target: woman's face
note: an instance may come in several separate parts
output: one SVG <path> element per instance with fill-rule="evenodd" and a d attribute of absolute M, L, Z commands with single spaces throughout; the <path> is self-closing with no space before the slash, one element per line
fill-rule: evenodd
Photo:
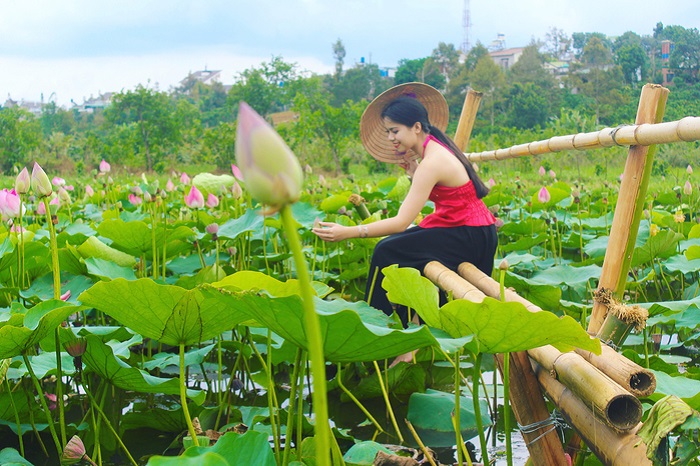
<path fill-rule="evenodd" d="M 412 127 L 397 123 L 387 117 L 384 117 L 383 122 L 387 135 L 389 141 L 393 144 L 395 151 L 395 155 L 402 158 L 406 153 L 416 145 L 418 139 L 419 127 L 418 123 Z"/>

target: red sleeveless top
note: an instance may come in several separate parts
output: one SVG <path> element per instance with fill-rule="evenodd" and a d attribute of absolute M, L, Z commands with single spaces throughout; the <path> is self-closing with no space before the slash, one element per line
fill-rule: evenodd
<path fill-rule="evenodd" d="M 483 201 L 477 197 L 474 185 L 471 180 L 463 185 L 456 187 L 448 187 L 435 184 L 428 198 L 435 203 L 435 211 L 428 215 L 420 222 L 419 226 L 424 228 L 470 226 L 486 226 L 494 224 L 496 220 Z M 437 140 L 434 136 L 430 135 L 423 144 L 424 149 L 428 142 L 432 140 L 445 147 L 441 142 Z"/>

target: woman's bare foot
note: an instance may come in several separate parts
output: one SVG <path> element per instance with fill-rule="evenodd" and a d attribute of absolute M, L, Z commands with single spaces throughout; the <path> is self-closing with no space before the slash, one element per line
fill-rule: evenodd
<path fill-rule="evenodd" d="M 389 368 L 391 368 L 401 362 L 405 362 L 410 363 L 414 362 L 414 357 L 417 350 L 414 350 L 414 351 L 397 356 L 392 362 L 389 366 Z"/>

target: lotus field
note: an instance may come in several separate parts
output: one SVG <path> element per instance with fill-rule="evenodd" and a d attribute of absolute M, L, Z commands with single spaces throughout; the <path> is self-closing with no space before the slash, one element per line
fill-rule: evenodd
<path fill-rule="evenodd" d="M 340 243 L 322 243 L 310 230 L 319 219 L 355 226 L 395 214 L 411 183 L 405 175 L 328 177 L 294 166 L 294 159 L 253 125 L 246 135 L 239 132 L 236 163 L 230 175 L 172 173 L 169 177 L 117 175 L 105 161 L 88 177 L 65 180 L 35 165 L 6 180 L 0 199 L 3 220 L 0 235 L 0 463 L 22 464 L 281 465 L 370 464 L 383 455 L 415 456 L 415 464 L 468 463 L 505 455 L 500 445 L 515 429 L 503 426 L 503 387 L 485 381 L 481 374 L 493 371 L 491 355 L 551 344 L 562 350 L 599 350 L 599 342 L 585 333 L 613 219 L 620 179 L 598 176 L 583 181 L 556 159 L 549 159 L 559 173 L 527 164 L 495 163 L 479 167 L 492 192 L 484 199 L 499 219 L 499 247 L 493 277 L 548 312 L 531 314 L 519 303 L 450 301 L 439 309 L 436 287 L 414 269 L 387 269 L 383 285 L 392 300 L 417 310 L 427 324 L 408 328 L 362 301 L 370 257 L 377 239 L 355 239 Z M 654 454 L 671 451 L 681 464 L 697 463 L 700 392 L 698 353 L 700 246 L 700 181 L 688 165 L 651 181 L 624 298 L 649 310 L 646 328 L 627 337 L 622 354 L 655 373 L 658 390 L 642 402 L 649 425 L 657 426 L 643 438 Z M 675 421 L 658 427 L 654 405 L 676 399 Z M 414 362 L 389 366 L 394 357 L 417 349 Z M 574 459 L 581 464 L 598 464 L 585 448 Z M 283 158 L 267 164 L 263 159 L 281 150 Z M 562 433 L 567 441 L 574 431 L 564 426 Z M 517 425 L 506 415 L 506 426 Z"/>

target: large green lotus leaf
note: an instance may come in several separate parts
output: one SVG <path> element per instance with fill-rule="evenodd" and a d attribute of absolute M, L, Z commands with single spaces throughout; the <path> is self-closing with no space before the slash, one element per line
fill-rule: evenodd
<path fill-rule="evenodd" d="M 99 235 L 111 239 L 113 247 L 134 256 L 140 256 L 152 250 L 152 239 L 150 226 L 145 221 L 135 221 L 125 222 L 120 219 L 115 219 L 111 220 L 105 220 L 99 224 L 98 231 Z"/>
<path fill-rule="evenodd" d="M 33 464 L 25 459 L 20 455 L 18 451 L 11 447 L 7 447 L 0 450 L 0 464 L 8 466 L 33 466 Z"/>
<path fill-rule="evenodd" d="M 86 336 L 87 342 L 86 351 L 83 356 L 83 361 L 88 368 L 105 380 L 122 389 L 145 393 L 158 393 L 177 396 L 180 392 L 180 386 L 178 378 L 167 378 L 155 377 L 144 371 L 129 365 L 119 358 L 115 356 L 111 347 L 103 342 L 99 337 L 92 335 Z M 198 404 L 202 404 L 206 397 L 206 391 L 187 389 L 187 396 Z"/>
<path fill-rule="evenodd" d="M 558 265 L 560 266 L 551 267 L 537 273 L 529 279 L 534 283 L 538 283 L 548 285 L 559 286 L 563 285 L 571 287 L 576 286 L 586 286 L 590 280 L 599 278 L 601 273 L 602 268 L 596 265 L 592 265 L 577 267 L 566 265 Z"/>
<path fill-rule="evenodd" d="M 546 222 L 542 219 L 536 218 L 528 218 L 528 219 L 516 222 L 507 222 L 499 231 L 499 233 L 509 236 L 528 236 L 532 237 L 536 233 L 545 233 L 547 230 Z"/>
<path fill-rule="evenodd" d="M 129 430 L 143 428 L 149 428 L 164 432 L 180 433 L 187 429 L 187 426 L 181 410 L 164 409 L 157 407 L 138 411 L 131 410 L 124 414 L 120 422 L 120 426 L 124 431 Z"/>
<path fill-rule="evenodd" d="M 351 192 L 342 192 L 344 193 L 333 194 L 328 197 L 321 202 L 320 207 L 323 212 L 328 213 L 336 213 L 340 208 L 348 205 Z"/>
<path fill-rule="evenodd" d="M 265 290 L 273 296 L 280 297 L 294 295 L 301 295 L 300 282 L 295 279 L 290 279 L 285 282 L 280 281 L 264 273 L 255 271 L 241 271 L 226 277 L 220 281 L 211 285 L 218 287 L 232 287 L 239 290 Z M 317 296 L 324 297 L 331 293 L 334 290 L 323 283 L 314 281 L 312 286 Z"/>
<path fill-rule="evenodd" d="M 700 325 L 700 308 L 696 305 L 689 305 L 688 307 L 678 312 L 668 312 L 649 318 L 647 322 L 647 326 L 658 325 L 673 325 L 676 330 L 684 328 L 692 331 L 693 330 Z"/>
<path fill-rule="evenodd" d="M 50 299 L 39 304 L 26 311 L 22 326 L 4 325 L 0 328 L 0 359 L 11 358 L 27 351 L 52 332 L 70 315 L 82 308 L 59 300 Z M 12 322 L 17 322 L 13 318 Z"/>
<path fill-rule="evenodd" d="M 549 235 L 543 234 L 539 234 L 534 236 L 532 235 L 522 237 L 515 241 L 509 242 L 500 246 L 503 252 L 518 251 L 528 250 L 540 244 L 544 243 L 547 239 Z"/>
<path fill-rule="evenodd" d="M 155 456 L 151 456 L 146 464 L 148 466 L 231 466 L 232 463 L 229 463 L 225 458 L 218 454 L 208 451 L 202 453 L 195 456 L 184 455 L 175 457 Z"/>
<path fill-rule="evenodd" d="M 474 334 L 479 344 L 480 352 L 489 353 L 501 353 L 521 351 L 547 345 L 551 345 L 564 352 L 579 348 L 600 354 L 601 350 L 599 340 L 588 335 L 578 322 L 569 316 L 559 317 L 547 311 L 537 312 L 530 312 L 519 302 L 503 302 L 487 297 L 480 303 L 475 303 L 465 300 L 456 300 L 448 303 L 440 309 L 440 314 L 446 316 L 442 319 L 448 327 L 444 329 L 453 337 Z"/>
<path fill-rule="evenodd" d="M 169 366 L 174 366 L 179 367 L 179 354 L 167 353 L 158 353 L 153 356 L 153 359 L 148 361 L 143 364 L 144 369 L 148 370 L 152 370 L 156 368 L 164 369 Z M 214 347 L 214 343 L 203 347 L 186 352 L 184 356 L 185 360 L 185 366 L 197 365 L 201 364 Z"/>
<path fill-rule="evenodd" d="M 380 444 L 372 441 L 361 441 L 354 444 L 343 456 L 346 465 L 367 465 L 369 466 L 374 464 L 374 460 L 378 452 L 381 451 L 389 455 L 393 455 L 393 452 Z"/>
<path fill-rule="evenodd" d="M 118 278 L 123 278 L 127 280 L 136 280 L 136 276 L 132 267 L 127 267 L 121 266 L 112 261 L 94 257 L 84 259 L 87 267 L 87 273 L 103 280 L 110 280 Z"/>
<path fill-rule="evenodd" d="M 700 245 L 697 249 L 697 253 L 696 257 L 689 256 L 687 252 L 691 249 L 686 250 L 685 254 L 676 254 L 665 260 L 662 264 L 663 267 L 670 272 L 679 272 L 686 274 L 700 271 Z"/>
<path fill-rule="evenodd" d="M 83 304 L 99 309 L 126 326 L 146 337 L 175 346 L 182 344 L 188 345 L 207 340 L 247 320 L 247 315 L 242 312 L 240 303 L 245 297 L 243 293 L 235 294 L 206 285 L 190 290 L 176 286 L 159 284 L 148 278 L 130 281 L 119 278 L 109 282 L 99 282 L 78 297 Z"/>
<path fill-rule="evenodd" d="M 646 243 L 641 247 L 636 247 L 633 253 L 631 266 L 636 267 L 642 264 L 648 263 L 655 259 L 665 259 L 677 253 L 678 248 L 678 244 L 684 237 L 679 233 L 669 230 L 663 230 L 654 235 L 649 237 Z"/>
<path fill-rule="evenodd" d="M 381 272 L 386 276 L 380 285 L 387 291 L 387 297 L 391 302 L 405 306 L 416 311 L 429 325 L 440 328 L 439 326 L 433 325 L 429 322 L 425 316 L 433 316 L 437 314 L 439 309 L 439 301 L 438 288 L 429 279 L 422 277 L 417 269 L 409 268 L 400 268 L 396 265 L 392 265 L 384 268 Z"/>
<path fill-rule="evenodd" d="M 686 249 L 685 254 L 684 252 L 686 258 L 690 261 L 694 261 L 698 259 L 700 259 L 700 246 L 698 245 L 691 245 Z"/>
<path fill-rule="evenodd" d="M 679 312 L 684 311 L 692 306 L 696 307 L 700 307 L 700 296 L 699 296 L 690 300 L 667 301 L 656 303 L 639 303 L 640 306 L 648 309 L 649 313 L 649 321 L 648 325 L 652 325 L 657 322 L 654 320 L 656 316 L 663 314 L 668 315 Z"/>
<path fill-rule="evenodd" d="M 32 283 L 31 287 L 20 292 L 21 296 L 27 299 L 37 298 L 41 300 L 51 299 L 53 296 L 53 274 L 47 274 L 37 279 Z M 71 295 L 67 300 L 74 303 L 78 295 L 93 285 L 93 281 L 88 277 L 81 275 L 76 276 L 68 273 L 61 273 L 61 284 L 62 290 L 70 291 Z"/>
<path fill-rule="evenodd" d="M 656 379 L 656 392 L 649 397 L 652 401 L 657 401 L 667 395 L 674 395 L 680 398 L 695 410 L 700 410 L 700 380 L 697 380 L 680 376 L 672 376 L 660 371 L 651 370 Z"/>
<path fill-rule="evenodd" d="M 211 453 L 216 453 L 225 458 L 229 466 L 249 465 L 264 466 L 274 466 L 277 464 L 266 434 L 252 430 L 248 430 L 245 434 L 238 434 L 234 432 L 228 432 L 218 439 L 216 443 L 210 447 L 191 447 L 187 449 L 183 456 L 188 457 L 199 457 L 204 454 Z"/>
<path fill-rule="evenodd" d="M 260 213 L 259 210 L 247 209 L 245 213 L 241 216 L 239 218 L 230 220 L 219 226 L 218 237 L 233 240 L 237 238 L 241 234 L 245 232 L 259 232 L 263 230 L 264 218 Z"/>
<path fill-rule="evenodd" d="M 66 244 L 63 248 L 59 249 L 58 253 L 61 273 L 67 272 L 76 275 L 87 275 L 87 268 L 81 256 L 76 247 L 70 244 Z"/>
<path fill-rule="evenodd" d="M 423 392 L 426 388 L 426 372 L 422 365 L 415 364 L 399 363 L 382 374 L 387 392 L 393 395 L 408 395 L 417 392 Z M 374 376 L 361 378 L 359 384 L 351 388 L 352 393 L 358 400 L 382 397 L 383 392 L 376 373 Z M 349 398 L 344 392 L 341 396 L 341 401 L 348 402 Z"/>
<path fill-rule="evenodd" d="M 227 191 L 233 186 L 236 179 L 231 175 L 226 174 L 218 175 L 207 173 L 199 173 L 192 178 L 192 183 L 203 193 L 206 199 L 207 194 L 211 193 L 217 196 L 221 194 L 222 190 Z"/>
<path fill-rule="evenodd" d="M 87 224 L 82 222 L 75 222 L 67 225 L 64 230 L 57 235 L 57 242 L 60 247 L 64 247 L 65 243 L 76 245 L 82 244 L 87 238 L 95 235 L 95 230 Z"/>
<path fill-rule="evenodd" d="M 112 261 L 121 266 L 128 267 L 133 267 L 136 263 L 136 259 L 131 255 L 118 250 L 107 245 L 101 241 L 95 236 L 91 236 L 80 246 L 78 247 L 78 251 L 83 258 L 94 257 Z"/>
<path fill-rule="evenodd" d="M 355 311 L 350 309 L 339 310 L 320 299 L 314 297 L 314 304 L 319 317 L 324 343 L 324 353 L 327 360 L 335 362 L 351 362 L 370 361 L 389 358 L 420 348 L 434 345 L 437 342 L 426 327 L 400 330 L 377 326 L 365 323 Z M 308 349 L 305 329 L 303 305 L 300 297 L 295 295 L 286 297 L 276 298 L 260 295 L 243 294 L 240 304 L 241 311 L 247 313 L 261 325 L 266 327 L 301 348 Z"/>
<path fill-rule="evenodd" d="M 554 310 L 559 308 L 561 303 L 562 290 L 560 286 L 537 283 L 531 280 L 511 272 L 507 272 L 505 279 L 505 286 L 514 288 L 520 295 L 532 303 L 546 310 Z"/>
<path fill-rule="evenodd" d="M 315 206 L 305 202 L 297 202 L 292 205 L 292 213 L 295 220 L 306 228 L 308 229 L 312 228 L 315 220 L 323 215 L 323 212 L 315 207 Z M 275 218 L 279 220 L 279 214 L 276 214 Z"/>
<path fill-rule="evenodd" d="M 449 445 L 454 443 L 454 428 L 452 422 L 452 414 L 455 410 L 455 394 L 429 389 L 424 393 L 413 393 L 409 400 L 407 418 L 415 428 L 425 432 L 421 432 L 421 438 L 428 433 L 433 432 L 433 437 L 437 433 L 447 434 L 451 437 Z M 470 438 L 478 433 L 476 429 L 476 416 L 474 410 L 474 404 L 471 397 L 462 395 L 460 399 L 460 425 L 464 438 Z M 482 425 L 486 427 L 492 424 L 488 414 L 488 407 L 485 400 L 480 400 L 481 408 Z"/>
<path fill-rule="evenodd" d="M 41 379 L 53 375 L 57 375 L 56 355 L 55 351 L 44 351 L 37 355 L 29 357 L 32 368 L 37 378 Z M 75 372 L 74 368 L 73 359 L 67 352 L 61 352 L 62 371 L 64 375 L 71 375 Z M 20 376 L 29 376 L 29 372 L 23 362 L 13 373 L 15 377 Z"/>

